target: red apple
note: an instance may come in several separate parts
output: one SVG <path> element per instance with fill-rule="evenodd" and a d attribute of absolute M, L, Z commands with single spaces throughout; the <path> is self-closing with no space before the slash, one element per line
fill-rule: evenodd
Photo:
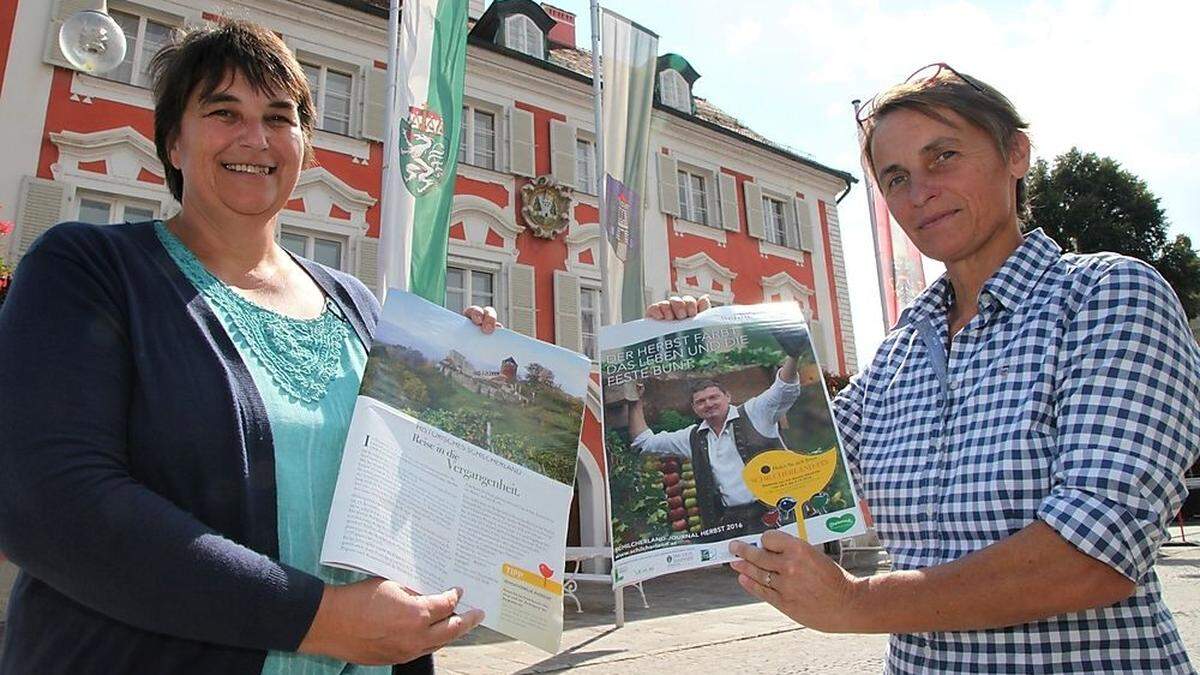
<path fill-rule="evenodd" d="M 697 506 L 693 506 L 686 509 L 687 514 L 691 516 L 696 516 L 700 515 L 700 510 Z"/>
<path fill-rule="evenodd" d="M 675 473 L 669 473 L 663 475 L 663 482 L 664 486 L 669 487 L 678 484 L 680 480 L 679 474 Z"/>
<path fill-rule="evenodd" d="M 670 497 L 682 495 L 681 494 L 683 490 L 682 485 L 676 484 L 670 486 L 666 488 L 666 494 Z"/>
<path fill-rule="evenodd" d="M 682 496 L 672 496 L 667 499 L 667 503 L 668 507 L 672 509 L 677 508 L 684 506 L 684 501 Z"/>
<path fill-rule="evenodd" d="M 679 532 L 686 530 L 688 525 L 686 520 L 680 519 L 672 522 L 672 530 Z"/>
<path fill-rule="evenodd" d="M 673 509 L 669 512 L 669 516 L 671 520 L 677 520 L 683 518 L 687 515 L 687 512 L 683 507 Z"/>

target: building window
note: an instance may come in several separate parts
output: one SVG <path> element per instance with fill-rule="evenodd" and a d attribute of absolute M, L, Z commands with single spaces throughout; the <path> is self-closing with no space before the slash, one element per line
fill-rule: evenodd
<path fill-rule="evenodd" d="M 703 175 L 680 169 L 678 173 L 679 205 L 681 217 L 686 220 L 706 225 L 710 224 L 708 218 L 706 180 Z"/>
<path fill-rule="evenodd" d="M 352 74 L 332 68 L 304 63 L 302 67 L 308 81 L 316 110 L 316 128 L 343 135 L 350 135 L 353 82 Z"/>
<path fill-rule="evenodd" d="M 460 313 L 468 306 L 475 305 L 482 307 L 495 306 L 495 273 L 453 266 L 448 266 L 446 277 L 446 297 L 444 306 L 453 312 Z"/>
<path fill-rule="evenodd" d="M 582 346 L 583 353 L 593 360 L 599 359 L 597 336 L 600 323 L 599 318 L 599 289 L 582 287 L 581 289 L 580 302 Z"/>
<path fill-rule="evenodd" d="M 785 216 L 784 203 L 780 200 L 765 196 L 762 199 L 763 203 L 764 223 L 767 239 L 770 243 L 782 246 L 788 245 L 787 232 L 787 220 Z"/>
<path fill-rule="evenodd" d="M 114 195 L 104 195 L 88 193 L 78 196 L 78 220 L 85 223 L 101 225 L 124 222 L 141 222 L 158 218 L 159 208 L 155 203 L 134 200 Z"/>
<path fill-rule="evenodd" d="M 544 58 L 544 35 L 533 20 L 529 16 L 522 14 L 515 14 L 505 19 L 505 46 L 514 50 L 539 59 Z"/>
<path fill-rule="evenodd" d="M 659 73 L 659 97 L 662 104 L 689 114 L 692 112 L 691 103 L 691 96 L 688 83 L 680 73 L 672 69 L 665 69 Z"/>
<path fill-rule="evenodd" d="M 496 166 L 496 133 L 494 113 L 477 109 L 472 106 L 464 106 L 462 113 L 462 125 L 459 152 L 459 162 L 494 170 Z"/>
<path fill-rule="evenodd" d="M 576 138 L 576 187 L 579 191 L 591 194 L 599 194 L 596 175 L 596 162 L 595 145 L 593 141 L 581 138 Z"/>
<path fill-rule="evenodd" d="M 170 39 L 172 27 L 168 25 L 145 17 L 122 11 L 112 10 L 108 13 L 121 28 L 126 37 L 127 47 L 124 61 L 104 77 L 142 87 L 150 87 L 152 83 L 150 77 L 150 64 L 154 56 Z"/>
<path fill-rule="evenodd" d="M 326 235 L 317 235 L 285 227 L 280 229 L 279 242 L 282 247 L 297 255 L 314 261 L 334 269 L 342 270 L 345 246 L 344 240 Z"/>

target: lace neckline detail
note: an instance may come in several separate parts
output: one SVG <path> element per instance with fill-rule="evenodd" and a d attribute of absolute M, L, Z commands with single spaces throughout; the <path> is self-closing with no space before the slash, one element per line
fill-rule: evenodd
<path fill-rule="evenodd" d="M 232 325 L 226 327 L 234 339 L 242 342 L 279 388 L 290 397 L 310 404 L 324 398 L 330 382 L 338 375 L 343 347 L 348 335 L 347 325 L 327 297 L 323 312 L 314 319 L 293 318 L 260 306 L 243 297 L 211 273 L 186 245 L 168 229 L 162 221 L 155 221 L 155 233 L 171 257 L 187 278 L 210 304 L 222 310 Z"/>

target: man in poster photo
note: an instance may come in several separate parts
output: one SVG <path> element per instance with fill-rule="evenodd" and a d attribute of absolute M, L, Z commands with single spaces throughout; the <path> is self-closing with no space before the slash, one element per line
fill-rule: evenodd
<path fill-rule="evenodd" d="M 633 446 L 641 453 L 691 458 L 702 525 L 705 530 L 717 526 L 739 524 L 748 531 L 762 531 L 762 517 L 768 509 L 753 496 L 743 480 L 743 468 L 757 453 L 786 447 L 780 435 L 779 422 L 801 394 L 803 386 L 820 376 L 815 362 L 805 369 L 805 378 L 799 377 L 796 357 L 789 355 L 784 359 L 769 389 L 736 406 L 722 382 L 712 379 L 694 381 L 690 389 L 692 411 L 701 420 L 686 428 L 669 432 L 653 432 L 648 428 L 641 399 L 642 385 L 638 385 L 639 398 L 630 405 L 629 430 Z M 732 530 L 722 533 L 726 537 Z"/>

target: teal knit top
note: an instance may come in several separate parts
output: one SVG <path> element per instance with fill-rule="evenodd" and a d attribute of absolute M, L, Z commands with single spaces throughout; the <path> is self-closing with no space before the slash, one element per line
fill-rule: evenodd
<path fill-rule="evenodd" d="M 243 297 L 210 273 L 193 253 L 160 221 L 155 223 L 156 234 L 176 264 L 207 302 L 238 349 L 265 404 L 274 442 L 277 495 L 277 526 L 281 562 L 314 575 L 331 584 L 345 584 L 364 578 L 361 574 L 320 565 L 319 558 L 343 448 L 366 361 L 366 349 L 329 299 L 322 314 L 313 320 L 295 319 L 259 306 Z M 271 651 L 262 668 L 263 675 L 383 675 L 390 672 L 390 666 L 362 667 L 314 655 Z"/>

